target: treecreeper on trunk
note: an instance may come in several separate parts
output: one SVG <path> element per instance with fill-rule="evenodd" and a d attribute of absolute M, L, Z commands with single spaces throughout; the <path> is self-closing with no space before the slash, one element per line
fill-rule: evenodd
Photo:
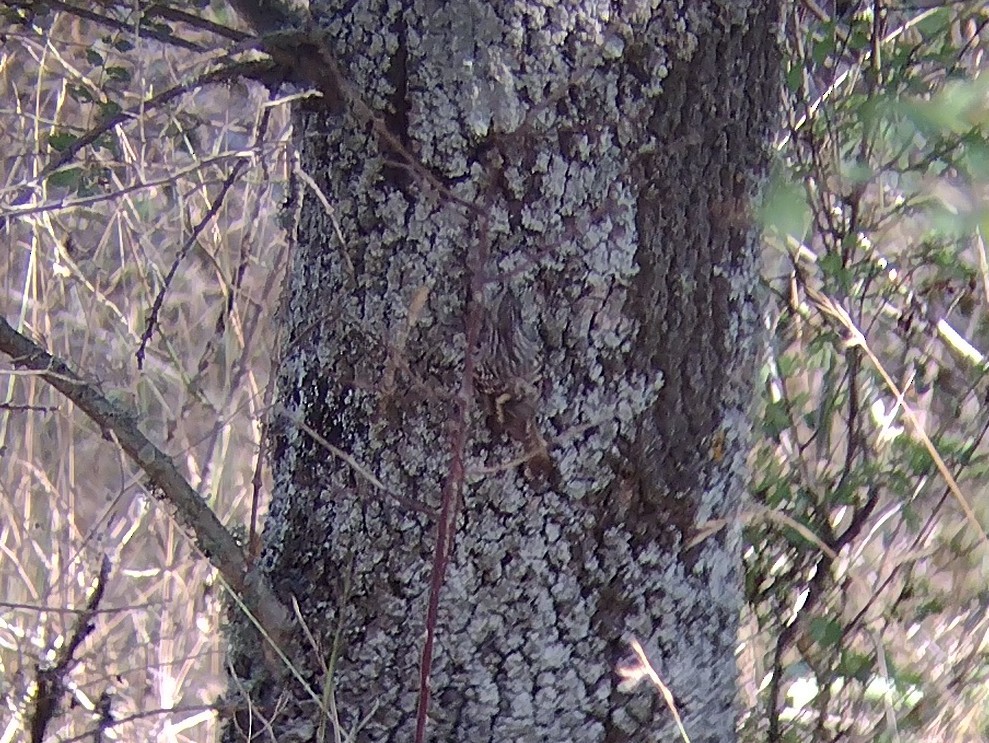
<path fill-rule="evenodd" d="M 559 480 L 559 474 L 548 444 L 537 423 L 538 407 L 541 398 L 542 368 L 541 341 L 531 323 L 527 321 L 519 298 L 508 286 L 498 286 L 492 301 L 484 303 L 475 374 L 475 384 L 482 399 L 489 429 L 495 436 L 506 436 L 524 447 L 526 474 L 535 483 L 555 486 Z"/>

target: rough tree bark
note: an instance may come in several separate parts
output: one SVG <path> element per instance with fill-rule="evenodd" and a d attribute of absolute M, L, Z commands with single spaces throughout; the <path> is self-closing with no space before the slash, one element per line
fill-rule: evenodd
<path fill-rule="evenodd" d="M 318 648 L 299 640 L 310 684 L 333 691 L 341 723 L 361 741 L 413 741 L 441 507 L 445 494 L 455 532 L 439 595 L 430 684 L 429 741 L 670 741 L 679 735 L 655 688 L 619 688 L 618 667 L 630 661 L 629 638 L 637 637 L 672 692 L 693 742 L 735 739 L 735 640 L 741 600 L 740 529 L 735 518 L 741 498 L 758 323 L 755 303 L 757 238 L 749 208 L 768 160 L 768 134 L 778 105 L 777 0 L 608 3 L 464 0 L 454 3 L 312 0 L 311 9 L 351 86 L 419 165 L 411 163 L 361 115 L 299 110 L 296 125 L 303 166 L 328 199 L 332 212 L 306 187 L 290 284 L 279 394 L 290 419 L 275 434 L 275 485 L 261 565 L 286 603 L 294 597 Z M 483 315 L 495 289 L 506 287 L 523 302 L 543 359 L 535 422 L 557 469 L 548 480 L 517 461 L 527 454 L 519 441 L 491 431 L 469 373 Z M 235 665 L 280 741 L 313 738 L 319 716 L 290 681 L 276 688 L 252 680 L 252 649 L 234 648 Z M 723 527 L 698 540 L 699 527 L 720 520 Z M 318 656 L 332 667 L 332 680 L 323 674 Z"/>

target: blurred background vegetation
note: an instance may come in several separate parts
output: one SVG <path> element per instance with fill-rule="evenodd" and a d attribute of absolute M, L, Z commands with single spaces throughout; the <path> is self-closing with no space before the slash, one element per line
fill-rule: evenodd
<path fill-rule="evenodd" d="M 747 606 L 739 646 L 743 741 L 989 741 L 989 558 L 986 433 L 989 428 L 989 257 L 984 241 L 987 224 L 989 88 L 982 75 L 989 10 L 983 3 L 840 2 L 830 6 L 806 0 L 785 5 L 786 95 L 780 106 L 779 158 L 763 206 L 767 353 L 760 373 L 750 494 L 745 505 Z M 0 284 L 0 311 L 138 417 L 144 431 L 172 455 L 225 523 L 247 533 L 267 487 L 262 451 L 281 280 L 291 241 L 278 222 L 293 167 L 288 99 L 221 71 L 245 55 L 238 23 L 224 3 L 78 2 L 0 2 Z M 71 639 L 106 555 L 111 565 L 91 632 L 75 654 L 67 703 L 48 732 L 55 739 L 216 740 L 216 704 L 225 684 L 221 607 L 213 573 L 111 442 L 52 389 L 2 361 L 0 395 L 0 743 L 24 738 L 39 665 L 52 664 Z"/>
<path fill-rule="evenodd" d="M 748 607 L 741 646 L 746 740 L 989 741 L 987 573 L 987 393 L 985 352 L 989 351 L 989 257 L 986 253 L 989 89 L 983 74 L 988 9 L 981 3 L 841 3 L 842 16 L 805 2 L 791 13 L 786 30 L 787 121 L 776 145 L 782 158 L 765 206 L 765 284 L 768 289 L 770 345 L 761 379 L 763 395 L 752 462 L 752 506 L 746 558 Z"/>

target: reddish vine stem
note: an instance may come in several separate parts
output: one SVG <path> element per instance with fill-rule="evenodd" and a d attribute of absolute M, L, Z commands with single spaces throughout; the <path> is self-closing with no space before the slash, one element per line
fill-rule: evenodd
<path fill-rule="evenodd" d="M 457 517 L 462 503 L 466 470 L 465 463 L 471 406 L 474 398 L 475 357 L 480 340 L 482 323 L 482 289 L 487 280 L 486 267 L 490 253 L 489 208 L 482 209 L 471 203 L 471 211 L 476 211 L 481 217 L 475 250 L 469 252 L 466 263 L 469 279 L 469 291 L 465 322 L 466 347 L 462 382 L 456 401 L 456 408 L 450 428 L 450 463 L 447 477 L 444 483 L 439 517 L 437 525 L 426 617 L 426 634 L 421 655 L 416 720 L 415 743 L 425 743 L 426 724 L 430 698 L 430 679 L 438 619 L 440 596 L 448 564 L 455 542 Z"/>
<path fill-rule="evenodd" d="M 460 509 L 465 479 L 465 457 L 470 406 L 473 399 L 474 352 L 479 340 L 481 323 L 481 307 L 477 299 L 480 287 L 475 274 L 472 284 L 471 300 L 466 323 L 467 348 L 462 385 L 456 403 L 457 413 L 451 425 L 450 440 L 450 462 L 448 476 L 444 484 L 440 515 L 437 527 L 426 619 L 426 635 L 421 655 L 415 743 L 424 743 L 430 695 L 430 678 L 440 596 L 450 555 L 455 541 L 456 519 Z"/>

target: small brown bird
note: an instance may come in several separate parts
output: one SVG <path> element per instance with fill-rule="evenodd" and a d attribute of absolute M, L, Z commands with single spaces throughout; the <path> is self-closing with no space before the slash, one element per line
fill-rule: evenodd
<path fill-rule="evenodd" d="M 500 285 L 493 299 L 485 308 L 479 340 L 475 377 L 476 388 L 482 395 L 489 428 L 496 435 L 505 435 L 525 447 L 527 472 L 550 485 L 558 481 L 557 468 L 536 422 L 542 376 L 539 338 L 530 324 L 525 321 L 520 300 L 510 288 Z"/>

